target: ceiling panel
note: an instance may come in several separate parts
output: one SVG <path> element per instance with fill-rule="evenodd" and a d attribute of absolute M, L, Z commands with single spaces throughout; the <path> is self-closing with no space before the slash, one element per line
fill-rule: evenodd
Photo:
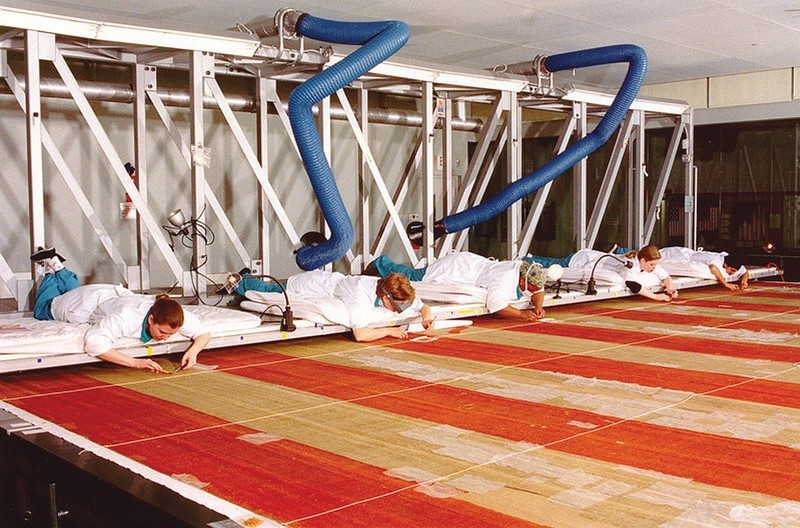
<path fill-rule="evenodd" d="M 483 69 L 499 64 L 528 60 L 539 53 L 551 54 L 613 44 L 632 43 L 642 46 L 648 52 L 649 68 L 646 83 L 666 82 L 800 65 L 800 0 L 674 0 L 664 1 L 630 0 L 444 0 L 304 0 L 288 3 L 283 0 L 227 0 L 223 2 L 204 0 L 132 0 L 122 3 L 110 3 L 106 0 L 32 0 L 23 4 L 30 9 L 68 8 L 82 12 L 86 18 L 126 17 L 148 25 L 162 23 L 189 24 L 218 31 L 261 17 L 272 17 L 278 9 L 288 6 L 320 17 L 354 21 L 396 19 L 406 21 L 412 28 L 412 40 L 393 60 L 419 60 L 438 64 L 441 68 L 456 67 Z M 620 77 L 618 66 L 602 66 L 578 72 L 575 81 L 617 86 Z M 23 0 L 0 0 L 3 5 Z"/>

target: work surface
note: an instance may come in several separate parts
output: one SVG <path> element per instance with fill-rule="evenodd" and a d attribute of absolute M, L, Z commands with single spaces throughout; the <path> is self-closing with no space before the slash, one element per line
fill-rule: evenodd
<path fill-rule="evenodd" d="M 0 395 L 5 406 L 36 415 L 113 453 L 149 467 L 152 472 L 243 509 L 234 520 L 245 526 L 537 526 L 800 526 L 800 287 L 783 283 L 756 283 L 746 292 L 731 293 L 718 287 L 681 292 L 681 303 L 665 304 L 637 299 L 623 299 L 551 308 L 545 321 L 527 324 L 491 317 L 478 318 L 472 326 L 417 340 L 359 344 L 342 335 L 207 351 L 199 359 L 218 368 L 161 376 L 102 364 L 0 376 Z"/>

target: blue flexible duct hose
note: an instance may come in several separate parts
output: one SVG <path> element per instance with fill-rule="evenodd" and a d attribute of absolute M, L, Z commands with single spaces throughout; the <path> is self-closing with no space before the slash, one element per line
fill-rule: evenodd
<path fill-rule="evenodd" d="M 346 254 L 352 243 L 354 236 L 353 226 L 339 192 L 330 166 L 325 156 L 312 113 L 312 106 L 355 80 L 385 60 L 401 48 L 409 38 L 409 28 L 405 23 L 397 21 L 359 23 L 334 21 L 318 18 L 305 14 L 298 21 L 296 27 L 299 35 L 326 42 L 362 46 L 339 62 L 309 79 L 292 91 L 289 100 L 289 116 L 294 136 L 311 183 L 323 214 L 331 230 L 331 238 L 315 246 L 305 246 L 298 249 L 295 260 L 301 269 L 310 270 L 318 268 L 334 261 Z"/>
<path fill-rule="evenodd" d="M 436 224 L 443 225 L 445 233 L 453 233 L 466 229 L 495 216 L 503 212 L 515 202 L 537 190 L 569 169 L 576 163 L 589 155 L 605 143 L 617 128 L 634 100 L 645 77 L 647 61 L 646 52 L 636 45 L 615 45 L 554 55 L 546 59 L 545 66 L 548 71 L 553 72 L 598 65 L 622 62 L 629 62 L 628 72 L 617 95 L 604 116 L 592 132 L 541 167 L 509 185 L 499 193 L 486 201 L 472 208 L 446 217 Z"/>

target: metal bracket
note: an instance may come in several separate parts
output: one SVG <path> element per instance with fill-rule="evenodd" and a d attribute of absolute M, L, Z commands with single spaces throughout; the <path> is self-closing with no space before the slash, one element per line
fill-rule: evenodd
<path fill-rule="evenodd" d="M 279 47 L 277 55 L 277 59 L 281 58 L 285 49 L 284 39 L 292 40 L 299 39 L 300 46 L 299 51 L 289 50 L 289 56 L 295 60 L 289 61 L 293 66 L 298 64 L 301 60 L 304 54 L 304 37 L 297 34 L 296 24 L 300 17 L 303 13 L 290 8 L 281 8 L 276 12 L 275 19 L 275 26 L 278 32 L 279 42 Z"/>
<path fill-rule="evenodd" d="M 143 79 L 145 88 L 145 92 L 157 92 L 157 68 L 154 66 L 143 66 Z"/>

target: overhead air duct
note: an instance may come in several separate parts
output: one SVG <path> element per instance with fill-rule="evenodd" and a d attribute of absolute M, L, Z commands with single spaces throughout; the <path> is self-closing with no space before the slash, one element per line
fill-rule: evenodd
<path fill-rule="evenodd" d="M 292 92 L 289 101 L 289 113 L 293 133 L 310 180 L 324 217 L 331 230 L 331 238 L 315 246 L 305 246 L 297 249 L 296 262 L 301 269 L 310 270 L 321 267 L 336 260 L 346 254 L 352 243 L 354 236 L 353 226 L 343 202 L 323 149 L 312 111 L 313 106 L 365 74 L 400 49 L 407 41 L 410 33 L 407 25 L 398 21 L 370 22 L 344 22 L 328 20 L 294 12 L 288 14 L 284 11 L 277 14 L 276 27 L 279 31 L 293 30 L 286 25 L 296 20 L 294 30 L 298 36 L 331 43 L 361 46 L 343 59 L 305 81 Z"/>
<path fill-rule="evenodd" d="M 543 166 L 509 185 L 496 195 L 474 207 L 443 218 L 434 224 L 434 236 L 458 232 L 487 220 L 503 212 L 515 202 L 534 192 L 569 169 L 577 162 L 591 154 L 606 142 L 618 127 L 634 100 L 644 79 L 647 63 L 646 52 L 636 45 L 615 45 L 560 54 L 547 57 L 535 63 L 539 70 L 536 74 L 544 78 L 554 72 L 586 67 L 624 62 L 629 64 L 628 70 L 619 91 L 603 117 L 594 130 Z M 525 73 L 529 73 L 527 69 L 522 69 Z"/>

